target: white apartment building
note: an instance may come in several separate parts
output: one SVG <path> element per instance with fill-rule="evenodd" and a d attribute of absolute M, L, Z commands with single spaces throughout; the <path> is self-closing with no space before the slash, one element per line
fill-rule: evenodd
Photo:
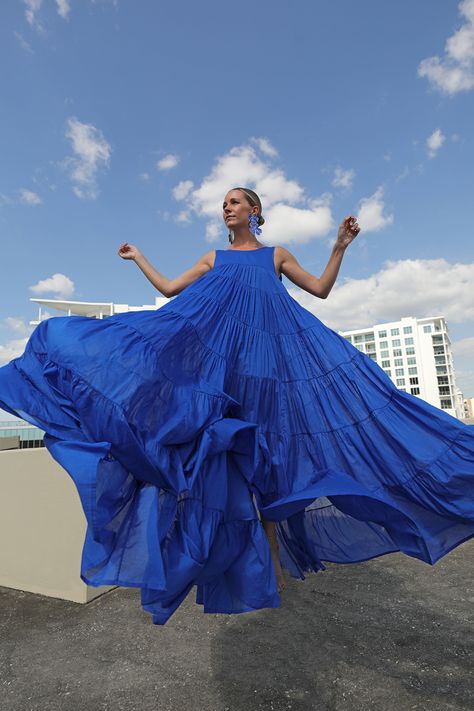
<path fill-rule="evenodd" d="M 464 418 L 464 408 L 462 394 L 456 385 L 451 348 L 451 343 L 445 318 L 438 316 L 419 319 L 409 316 L 395 322 L 388 322 L 374 325 L 369 328 L 337 332 L 378 364 L 387 374 L 398 388 L 416 396 L 460 419 Z"/>

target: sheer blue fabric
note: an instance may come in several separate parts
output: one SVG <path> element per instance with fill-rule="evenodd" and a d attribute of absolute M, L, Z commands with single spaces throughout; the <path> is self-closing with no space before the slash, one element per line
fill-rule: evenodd
<path fill-rule="evenodd" d="M 398 390 L 378 365 L 292 298 L 274 271 L 274 246 L 250 251 L 216 250 L 215 267 L 159 309 L 116 314 L 102 321 L 78 316 L 48 318 L 35 328 L 22 355 L 0 368 L 0 407 L 44 429 L 46 448 L 74 480 L 88 524 L 79 575 L 86 584 L 140 587 L 142 605 L 156 625 L 165 623 L 194 586 L 197 601 L 208 613 L 238 613 L 281 605 L 268 543 L 259 516 L 276 521 L 282 566 L 297 578 L 324 568 L 324 562 L 355 563 L 398 550 L 431 564 L 474 534 L 474 429 L 419 398 Z"/>

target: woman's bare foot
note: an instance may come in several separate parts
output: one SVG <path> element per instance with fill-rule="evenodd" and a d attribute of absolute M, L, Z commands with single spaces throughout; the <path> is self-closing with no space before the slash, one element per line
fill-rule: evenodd
<path fill-rule="evenodd" d="M 272 559 L 274 567 L 278 591 L 281 592 L 287 587 L 284 579 L 279 556 L 279 549 L 276 531 L 275 523 L 267 520 L 262 517 L 262 523 L 269 542 Z"/>

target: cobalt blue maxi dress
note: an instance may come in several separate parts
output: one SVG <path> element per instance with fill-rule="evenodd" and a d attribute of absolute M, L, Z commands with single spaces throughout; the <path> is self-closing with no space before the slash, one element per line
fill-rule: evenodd
<path fill-rule="evenodd" d="M 79 575 L 86 584 L 140 587 L 142 607 L 152 615 L 153 624 L 164 624 L 195 585 L 197 602 L 209 613 L 237 613 L 281 605 L 269 547 L 257 510 L 277 524 L 282 567 L 295 577 L 325 568 L 323 562 L 351 563 L 398 551 L 431 564 L 474 534 L 474 429 L 417 397 L 397 389 L 378 365 L 292 298 L 274 271 L 274 246 L 247 251 L 232 249 L 216 250 L 215 266 L 160 309 L 123 313 L 100 320 L 77 316 L 48 318 L 33 330 L 23 354 L 0 369 L 0 407 L 44 429 L 46 448 L 74 479 L 88 524 Z"/>

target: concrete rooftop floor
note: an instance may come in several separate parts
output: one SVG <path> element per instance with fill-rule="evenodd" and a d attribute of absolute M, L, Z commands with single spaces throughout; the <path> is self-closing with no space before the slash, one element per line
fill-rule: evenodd
<path fill-rule="evenodd" d="M 398 553 L 350 566 L 329 564 L 326 571 L 311 575 L 304 581 L 289 579 L 281 608 L 233 616 L 205 615 L 194 602 L 195 590 L 164 627 L 153 625 L 149 614 L 141 610 L 139 589 L 117 588 L 84 605 L 0 587 L 0 690 L 2 711 L 149 711 L 192 711 L 317 710 L 443 711 L 474 708 L 474 645 L 473 622 L 474 596 L 474 539 L 461 545 L 433 567 Z"/>

